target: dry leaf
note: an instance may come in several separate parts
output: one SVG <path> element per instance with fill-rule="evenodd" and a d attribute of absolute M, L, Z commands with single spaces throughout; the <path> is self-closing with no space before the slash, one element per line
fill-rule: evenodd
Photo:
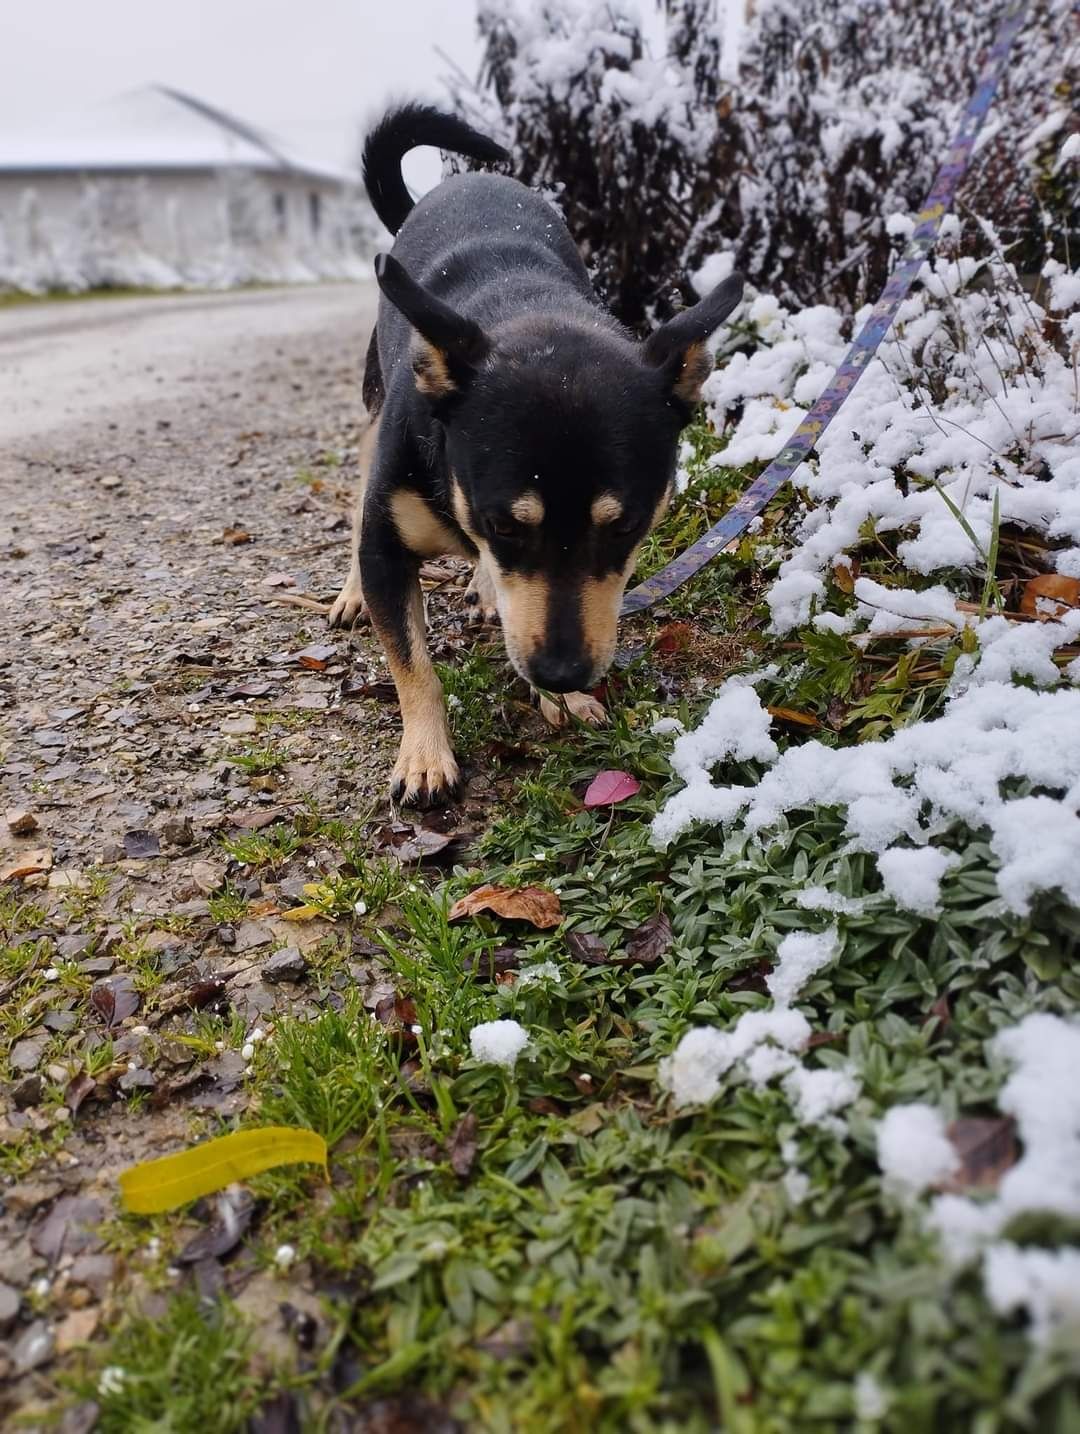
<path fill-rule="evenodd" d="M 1059 574 L 1046 574 L 1034 578 L 1025 583 L 1023 594 L 1020 605 L 1021 612 L 1040 621 L 1060 619 L 1065 613 L 1080 606 L 1080 580 Z"/>
<path fill-rule="evenodd" d="M 669 919 L 663 911 L 659 911 L 639 926 L 628 938 L 626 944 L 627 960 L 628 964 L 656 965 L 670 946 L 672 938 L 672 927 Z"/>
<path fill-rule="evenodd" d="M 139 1009 L 140 998 L 129 975 L 118 975 L 98 983 L 92 987 L 89 1000 L 92 1008 L 103 1020 L 107 1027 L 118 1025 L 126 1018 L 134 1014 Z"/>
<path fill-rule="evenodd" d="M 447 1151 L 451 1167 L 458 1177 L 465 1180 L 471 1173 L 477 1152 L 478 1121 L 474 1112 L 467 1112 L 456 1124 L 447 1147 Z"/>
<path fill-rule="evenodd" d="M 54 863 L 51 849 L 41 848 L 19 852 L 12 861 L 0 871 L 0 882 L 24 878 L 41 874 L 49 871 Z"/>
<path fill-rule="evenodd" d="M 1015 1121 L 1008 1117 L 990 1118 L 961 1118 L 948 1124 L 947 1134 L 959 1157 L 959 1169 L 951 1178 L 936 1188 L 951 1193 L 958 1193 L 972 1189 L 995 1189 L 1002 1175 L 1016 1163 Z"/>
<path fill-rule="evenodd" d="M 507 919 L 524 920 L 541 929 L 547 929 L 557 926 L 563 917 L 558 895 L 548 889 L 540 887 L 510 888 L 488 884 L 476 889 L 454 903 L 447 919 L 452 921 L 486 910 Z"/>
<path fill-rule="evenodd" d="M 610 958 L 608 947 L 601 938 L 591 933 L 573 931 L 566 935 L 565 942 L 568 949 L 575 959 L 586 964 L 597 965 L 606 964 Z"/>
<path fill-rule="evenodd" d="M 376 832 L 374 845 L 377 852 L 384 852 L 402 864 L 434 859 L 446 854 L 446 849 L 457 840 L 455 834 L 447 834 L 411 824 L 394 823 L 385 825 Z"/>
<path fill-rule="evenodd" d="M 97 1092 L 97 1082 L 85 1072 L 80 1072 L 69 1081 L 64 1091 L 64 1103 L 74 1116 L 86 1099 Z"/>
<path fill-rule="evenodd" d="M 327 1142 L 314 1131 L 284 1127 L 266 1127 L 240 1131 L 203 1143 L 179 1153 L 135 1165 L 119 1175 L 123 1206 L 133 1213 L 150 1214 L 171 1210 L 282 1164 L 313 1163 L 327 1167 Z"/>
<path fill-rule="evenodd" d="M 776 719 L 809 728 L 817 728 L 820 724 L 818 720 L 810 714 L 793 709 L 776 706 L 769 706 L 765 709 Z"/>
<path fill-rule="evenodd" d="M 337 655 L 337 650 L 335 646 L 330 644 L 315 644 L 292 654 L 292 660 L 298 663 L 302 667 L 312 670 L 324 670 Z"/>
<path fill-rule="evenodd" d="M 304 922 L 312 920 L 323 915 L 322 911 L 318 907 L 311 905 L 302 905 L 287 910 L 281 913 L 281 919 L 290 922 Z"/>
<path fill-rule="evenodd" d="M 245 530 L 233 527 L 230 527 L 225 529 L 222 535 L 222 542 L 226 545 L 234 546 L 247 544 L 253 541 L 251 534 Z"/>
<path fill-rule="evenodd" d="M 692 629 L 689 623 L 682 621 L 672 621 L 662 627 L 653 643 L 653 651 L 662 656 L 669 656 L 686 650 L 690 645 Z"/>
<path fill-rule="evenodd" d="M 640 790 L 641 783 L 628 772 L 611 770 L 598 773 L 589 786 L 583 798 L 583 803 L 586 809 L 616 804 L 637 794 Z"/>

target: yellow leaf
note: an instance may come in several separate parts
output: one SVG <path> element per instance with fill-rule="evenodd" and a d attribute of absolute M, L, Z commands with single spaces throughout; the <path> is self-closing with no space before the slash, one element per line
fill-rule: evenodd
<path fill-rule="evenodd" d="M 205 1142 L 180 1153 L 134 1165 L 119 1175 L 123 1204 L 128 1211 L 143 1214 L 165 1212 L 281 1164 L 310 1162 L 327 1166 L 327 1148 L 324 1139 L 312 1130 L 283 1127 L 268 1127 L 244 1130 Z"/>
<path fill-rule="evenodd" d="M 281 912 L 281 920 L 296 922 L 301 922 L 314 919 L 322 914 L 319 908 L 311 905 L 304 905 Z"/>
<path fill-rule="evenodd" d="M 324 883 L 313 882 L 304 884 L 302 889 L 305 896 L 310 897 L 316 897 L 323 893 L 326 888 Z"/>

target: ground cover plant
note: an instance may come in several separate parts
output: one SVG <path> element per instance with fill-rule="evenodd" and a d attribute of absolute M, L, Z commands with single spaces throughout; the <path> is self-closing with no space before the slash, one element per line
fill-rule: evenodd
<path fill-rule="evenodd" d="M 247 629 L 195 609 L 170 665 L 112 675 L 96 703 L 122 733 L 107 749 L 148 806 L 121 808 L 119 841 L 81 866 L 55 820 L 53 766 L 26 762 L 0 882 L 0 1207 L 3 1418 L 14 1427 L 77 1430 L 715 1430 L 1055 1431 L 1080 1428 L 1080 816 L 1080 511 L 1077 507 L 1078 278 L 1063 258 L 1020 273 L 997 232 L 966 216 L 951 228 L 820 451 L 742 540 L 657 610 L 626 623 L 606 689 L 610 726 L 545 734 L 492 637 L 465 633 L 460 567 L 427 566 L 433 641 L 467 778 L 463 800 L 444 814 L 389 813 L 377 792 L 395 726 L 368 638 L 325 637 L 317 589 L 234 526 L 241 580 L 264 596 Z M 642 552 L 639 572 L 654 571 L 705 529 L 783 443 L 827 380 L 860 314 L 750 291 L 683 449 L 679 501 Z M 170 1214 L 125 1214 L 115 1197 L 121 1169 L 230 1130 L 298 1126 L 325 1137 L 330 1169 L 285 1164 Z M 355 455 L 355 436 L 312 426 L 279 495 L 280 523 L 313 521 L 302 555 L 347 519 L 334 474 Z M 189 785 L 166 798 L 138 763 L 138 711 L 164 722 Z M 83 708 L 70 704 L 28 724 L 46 753 Z M 1076 164 L 1071 140 L 1051 163 Z"/>

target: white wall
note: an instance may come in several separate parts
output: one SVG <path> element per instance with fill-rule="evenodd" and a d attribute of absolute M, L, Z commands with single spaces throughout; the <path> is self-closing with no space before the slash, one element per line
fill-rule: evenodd
<path fill-rule="evenodd" d="M 105 287 L 225 287 L 248 282 L 302 282 L 319 278 L 361 277 L 368 272 L 363 201 L 331 181 L 307 179 L 295 174 L 248 171 L 205 171 L 128 175 L 24 174 L 0 171 L 0 288 L 37 292 Z M 316 231 L 311 224 L 311 194 L 319 195 L 320 222 Z"/>

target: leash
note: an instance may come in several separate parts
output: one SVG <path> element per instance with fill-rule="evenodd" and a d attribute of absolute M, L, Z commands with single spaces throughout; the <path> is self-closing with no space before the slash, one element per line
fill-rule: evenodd
<path fill-rule="evenodd" d="M 916 226 L 898 265 L 885 286 L 874 309 L 827 386 L 779 454 L 712 528 L 660 571 L 645 580 L 624 597 L 622 615 L 640 612 L 672 593 L 709 562 L 748 526 L 806 459 L 858 381 L 892 325 L 896 312 L 936 241 L 941 224 L 969 165 L 974 144 L 995 96 L 1012 43 L 1023 26 L 1028 0 L 1012 0 L 999 26 L 977 84 L 962 115 L 961 122 L 916 219 Z"/>

